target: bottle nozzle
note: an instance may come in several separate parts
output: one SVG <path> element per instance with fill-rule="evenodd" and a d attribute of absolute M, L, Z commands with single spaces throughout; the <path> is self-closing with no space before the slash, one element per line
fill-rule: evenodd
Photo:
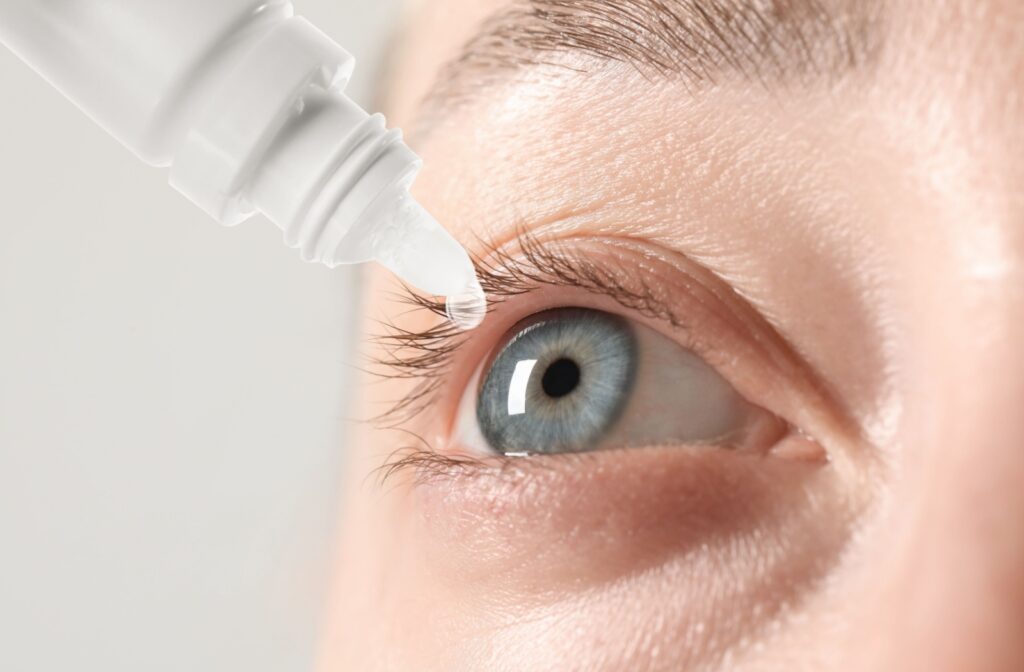
<path fill-rule="evenodd" d="M 378 212 L 373 246 L 374 258 L 412 286 L 433 295 L 447 297 L 447 315 L 452 322 L 462 329 L 471 330 L 480 325 L 487 313 L 487 302 L 472 261 L 466 251 L 406 190 L 399 197 L 389 201 L 386 212 Z"/>

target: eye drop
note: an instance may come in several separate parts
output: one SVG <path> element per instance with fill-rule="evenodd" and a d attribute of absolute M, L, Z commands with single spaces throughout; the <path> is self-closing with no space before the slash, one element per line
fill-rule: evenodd
<path fill-rule="evenodd" d="M 487 306 L 469 255 L 408 192 L 423 163 L 403 142 L 400 130 L 387 130 L 383 116 L 368 114 L 343 92 L 355 65 L 352 57 L 305 19 L 295 16 L 290 0 L 1 0 L 0 5 L 0 41 L 150 166 L 170 168 L 170 184 L 221 223 L 232 227 L 260 212 L 282 229 L 287 245 L 299 249 L 304 260 L 330 266 L 378 261 L 414 287 L 433 295 L 448 297 L 449 316 L 460 328 L 475 328 L 483 318 Z"/>

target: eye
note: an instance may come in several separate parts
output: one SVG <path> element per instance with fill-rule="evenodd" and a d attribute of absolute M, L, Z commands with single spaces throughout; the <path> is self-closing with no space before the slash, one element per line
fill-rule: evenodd
<path fill-rule="evenodd" d="M 539 313 L 517 324 L 478 375 L 462 403 L 457 424 L 463 445 L 472 452 L 511 455 L 573 453 L 609 448 L 689 444 L 741 444 L 754 421 L 767 414 L 746 402 L 725 379 L 700 357 L 655 330 L 610 313 L 582 308 L 565 308 Z"/>

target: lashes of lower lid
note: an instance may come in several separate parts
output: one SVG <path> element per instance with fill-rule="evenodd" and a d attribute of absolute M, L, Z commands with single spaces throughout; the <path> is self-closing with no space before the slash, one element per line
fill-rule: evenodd
<path fill-rule="evenodd" d="M 415 475 L 415 483 L 420 484 L 453 480 L 459 478 L 472 477 L 485 471 L 491 475 L 514 483 L 526 474 L 526 466 L 524 462 L 496 456 L 497 460 L 489 464 L 480 458 L 445 455 L 434 450 L 428 446 L 418 447 L 407 446 L 394 451 L 386 462 L 373 473 L 378 483 L 384 485 L 398 475 L 409 472 Z M 542 466 L 535 461 L 530 467 L 535 468 Z"/>
<path fill-rule="evenodd" d="M 500 454 L 489 460 L 474 457 L 445 455 L 430 448 L 420 437 L 416 437 L 422 446 L 407 446 L 394 451 L 382 466 L 378 467 L 371 475 L 379 485 L 383 486 L 400 474 L 411 473 L 417 485 L 441 482 L 449 482 L 459 479 L 476 477 L 485 474 L 490 478 L 497 479 L 509 485 L 519 485 L 546 472 L 557 472 L 559 462 L 563 468 L 570 466 L 575 470 L 581 470 L 587 461 L 599 458 L 599 453 L 586 452 L 549 455 L 542 459 L 512 459 Z"/>
<path fill-rule="evenodd" d="M 544 286 L 571 287 L 609 296 L 626 308 L 677 326 L 679 322 L 668 307 L 642 279 L 634 286 L 627 286 L 620 281 L 622 269 L 608 264 L 604 265 L 577 253 L 567 241 L 545 243 L 527 233 L 519 233 L 512 250 L 493 247 L 475 260 L 479 278 L 489 300 L 489 311 L 510 298 L 528 293 Z M 371 340 L 385 353 L 371 360 L 373 374 L 386 379 L 402 379 L 416 382 L 411 391 L 372 421 L 382 428 L 398 429 L 428 408 L 434 401 L 453 358 L 468 337 L 444 318 L 438 325 L 423 331 L 410 331 L 393 324 L 383 324 L 384 332 Z M 429 311 L 442 318 L 446 315 L 444 302 L 423 296 L 406 287 L 398 298 L 416 309 Z"/>

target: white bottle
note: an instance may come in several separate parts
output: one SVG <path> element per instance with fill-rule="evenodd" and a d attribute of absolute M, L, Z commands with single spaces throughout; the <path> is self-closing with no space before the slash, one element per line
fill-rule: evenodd
<path fill-rule="evenodd" d="M 0 40 L 147 164 L 170 169 L 171 184 L 224 225 L 236 225 L 259 211 L 284 230 L 286 243 L 301 250 L 304 259 L 332 266 L 377 260 L 419 290 L 449 298 L 449 314 L 461 327 L 474 328 L 484 316 L 484 297 L 467 253 L 408 193 L 422 162 L 402 141 L 401 131 L 386 129 L 382 115 L 370 116 L 343 93 L 354 66 L 353 58 L 305 19 L 295 16 L 291 0 L 0 0 Z"/>

